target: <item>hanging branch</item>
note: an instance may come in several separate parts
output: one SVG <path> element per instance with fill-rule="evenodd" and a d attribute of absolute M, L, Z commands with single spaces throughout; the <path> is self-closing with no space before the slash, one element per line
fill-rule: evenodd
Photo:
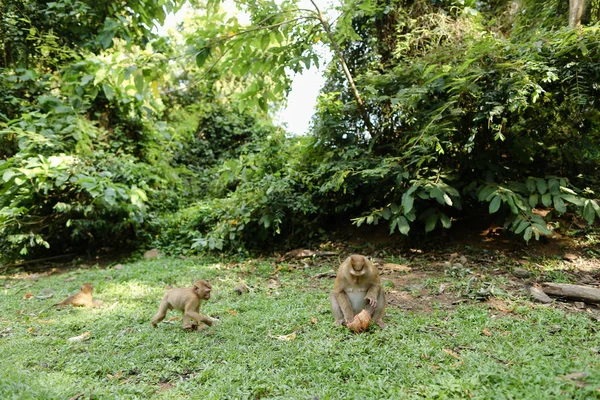
<path fill-rule="evenodd" d="M 329 24 L 316 4 L 314 0 L 310 0 L 316 10 L 318 19 L 329 38 L 331 44 L 337 57 L 340 61 L 343 71 L 350 86 L 353 95 L 356 101 L 359 111 L 372 140 L 375 139 L 374 129 L 366 110 L 362 99 L 354 82 L 352 75 L 349 70 L 341 49 L 334 37 Z"/>

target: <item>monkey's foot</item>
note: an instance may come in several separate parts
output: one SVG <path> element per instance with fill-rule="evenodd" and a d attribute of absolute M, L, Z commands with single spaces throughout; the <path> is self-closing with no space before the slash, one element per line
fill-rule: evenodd
<path fill-rule="evenodd" d="M 384 323 L 382 319 L 379 320 L 374 322 L 376 322 L 376 323 L 381 329 L 385 329 L 387 326 L 388 325 Z"/>

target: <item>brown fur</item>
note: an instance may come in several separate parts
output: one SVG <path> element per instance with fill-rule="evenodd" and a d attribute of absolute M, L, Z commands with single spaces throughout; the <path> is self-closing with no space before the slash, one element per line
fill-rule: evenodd
<path fill-rule="evenodd" d="M 331 294 L 330 299 L 332 311 L 335 316 L 336 324 L 341 325 L 346 325 L 353 322 L 356 314 L 364 310 L 370 315 L 371 319 L 381 327 L 384 328 L 385 324 L 382 319 L 386 304 L 385 294 L 382 288 L 376 266 L 364 256 L 360 255 L 350 255 L 340 266 L 334 284 L 334 288 Z"/>
<path fill-rule="evenodd" d="M 68 297 L 62 301 L 55 305 L 61 307 L 69 305 L 76 307 L 91 307 L 98 306 L 104 303 L 101 301 L 96 301 L 92 299 L 93 288 L 93 284 L 88 282 L 83 284 L 82 285 L 79 292 L 75 294 Z"/>
<path fill-rule="evenodd" d="M 167 311 L 173 309 L 180 310 L 183 315 L 183 325 L 184 329 L 189 329 L 193 327 L 189 320 L 195 321 L 198 325 L 201 321 L 210 326 L 214 323 L 214 319 L 198 313 L 203 300 L 207 300 L 211 297 L 212 286 L 207 282 L 198 279 L 190 288 L 178 288 L 168 291 L 164 296 L 160 304 L 157 314 L 152 318 L 151 322 L 154 327 L 165 318 Z"/>

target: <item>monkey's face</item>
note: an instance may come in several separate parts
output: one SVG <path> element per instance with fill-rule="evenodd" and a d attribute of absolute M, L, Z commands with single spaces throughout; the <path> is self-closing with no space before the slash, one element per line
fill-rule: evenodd
<path fill-rule="evenodd" d="M 86 293 L 92 293 L 93 291 L 93 284 L 91 283 L 85 283 L 80 287 L 81 292 Z"/>
<path fill-rule="evenodd" d="M 366 271 L 365 264 L 365 258 L 361 256 L 352 256 L 350 266 L 351 264 L 350 273 L 351 275 L 356 276 L 362 276 Z"/>
<path fill-rule="evenodd" d="M 212 287 L 207 282 L 203 281 L 196 281 L 194 285 L 194 290 L 200 298 L 202 298 L 206 300 L 210 299 Z"/>

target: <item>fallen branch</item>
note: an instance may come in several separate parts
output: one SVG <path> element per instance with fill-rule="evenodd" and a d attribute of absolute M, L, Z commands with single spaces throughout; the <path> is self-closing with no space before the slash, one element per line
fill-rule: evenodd
<path fill-rule="evenodd" d="M 549 295 L 583 301 L 585 302 L 600 303 L 600 289 L 580 285 L 551 283 L 542 283 L 541 287 L 544 292 Z"/>
<path fill-rule="evenodd" d="M 529 287 L 529 293 L 532 298 L 536 301 L 541 303 L 546 304 L 552 303 L 552 299 L 542 290 L 538 287 L 534 286 L 530 286 L 532 287 Z"/>

